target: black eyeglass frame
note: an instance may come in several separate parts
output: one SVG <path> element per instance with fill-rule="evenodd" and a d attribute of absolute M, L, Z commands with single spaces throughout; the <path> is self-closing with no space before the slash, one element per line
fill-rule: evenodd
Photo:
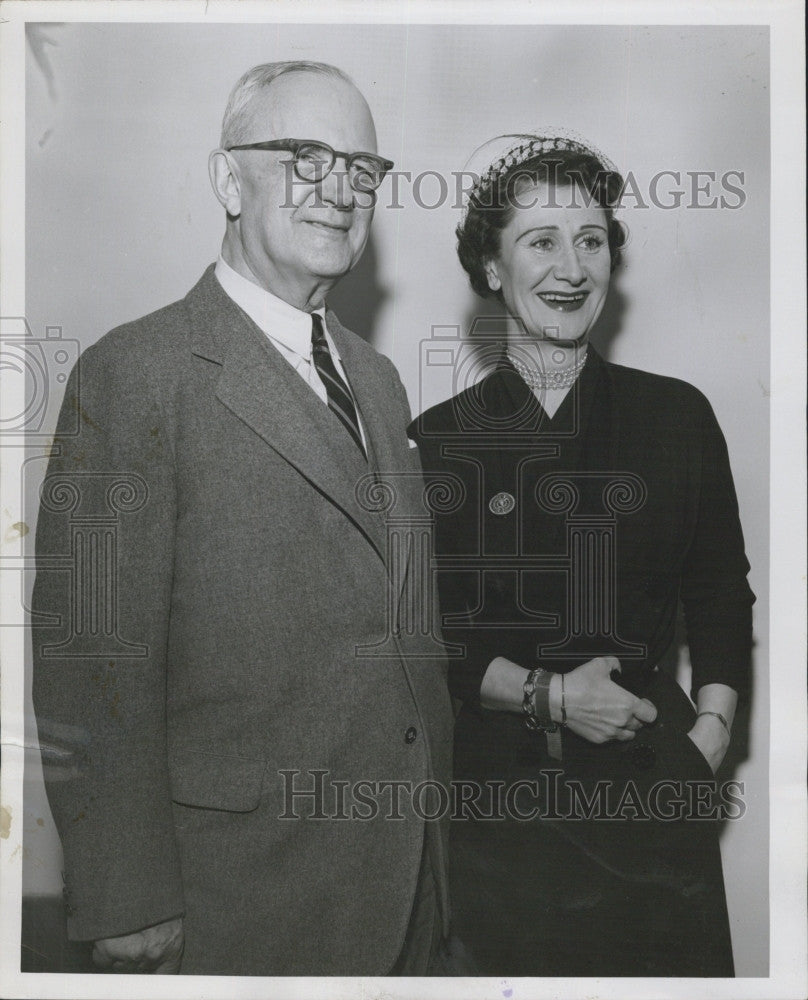
<path fill-rule="evenodd" d="M 349 180 L 354 187 L 351 171 L 352 164 L 363 157 L 380 165 L 378 183 L 369 189 L 376 190 L 381 184 L 385 176 L 394 167 L 394 162 L 373 153 L 363 152 L 350 153 L 333 149 L 330 145 L 320 140 L 302 140 L 287 138 L 244 144 L 237 144 L 226 147 L 226 151 L 241 150 L 279 150 L 293 152 L 293 167 L 298 178 L 309 183 L 318 183 L 323 180 L 331 173 L 338 158 L 345 159 Z M 331 152 L 331 163 L 318 179 L 303 176 L 299 171 L 298 157 L 300 149 L 307 146 L 312 146 Z"/>

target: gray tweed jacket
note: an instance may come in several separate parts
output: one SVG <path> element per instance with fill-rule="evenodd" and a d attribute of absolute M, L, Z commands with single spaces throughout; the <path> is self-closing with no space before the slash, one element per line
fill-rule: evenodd
<path fill-rule="evenodd" d="M 369 467 L 335 417 L 224 293 L 210 268 L 185 299 L 111 332 L 84 353 L 69 382 L 38 523 L 35 606 L 52 624 L 34 629 L 34 696 L 41 742 L 56 747 L 61 766 L 46 766 L 48 795 L 63 844 L 70 935 L 80 940 L 120 935 L 183 913 L 187 932 L 183 973 L 383 975 L 397 959 L 411 910 L 425 833 L 447 921 L 444 824 L 426 822 L 402 795 L 401 819 L 390 818 L 391 790 L 383 782 L 449 781 L 452 717 L 442 657 L 427 628 L 393 628 L 403 593 L 410 607 L 426 599 L 405 559 L 390 559 L 385 518 L 356 487 L 372 469 L 392 484 L 396 518 L 422 515 L 420 468 L 405 435 L 410 416 L 404 390 L 392 364 L 328 315 L 328 325 L 348 373 L 369 438 Z M 290 793 L 319 787 L 323 798 Z M 78 408 L 80 431 L 66 433 Z M 74 572 L 58 571 L 67 553 Z"/>

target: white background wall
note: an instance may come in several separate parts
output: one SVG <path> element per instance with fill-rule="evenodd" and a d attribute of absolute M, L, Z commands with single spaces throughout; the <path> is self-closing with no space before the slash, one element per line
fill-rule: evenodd
<path fill-rule="evenodd" d="M 748 732 L 740 722 L 732 772 L 745 783 L 746 815 L 725 830 L 722 845 L 738 974 L 766 975 L 768 959 L 768 728 L 769 268 L 768 37 L 764 28 L 361 26 L 84 24 L 36 28 L 27 79 L 26 312 L 35 334 L 54 324 L 86 347 L 111 327 L 182 297 L 217 253 L 224 223 L 207 181 L 207 152 L 216 145 L 225 98 L 241 71 L 258 62 L 292 58 L 331 61 L 351 74 L 372 105 L 382 153 L 412 172 L 459 170 L 475 145 L 497 134 L 553 124 L 575 129 L 642 181 L 662 170 L 744 171 L 746 202 L 742 210 L 625 210 L 632 240 L 595 340 L 614 361 L 687 379 L 708 394 L 726 435 L 736 481 L 755 593 L 756 679 Z M 395 360 L 416 411 L 449 395 L 451 388 L 419 379 L 419 344 L 436 324 L 468 326 L 474 314 L 491 311 L 470 292 L 453 250 L 457 212 L 449 203 L 433 211 L 419 208 L 402 185 L 401 210 L 378 210 L 366 257 L 330 299 L 344 321 Z M 33 753 L 26 766 L 24 891 L 33 893 L 60 891 L 60 853 Z M 435 201 L 437 186 L 422 188 L 424 200 Z"/>

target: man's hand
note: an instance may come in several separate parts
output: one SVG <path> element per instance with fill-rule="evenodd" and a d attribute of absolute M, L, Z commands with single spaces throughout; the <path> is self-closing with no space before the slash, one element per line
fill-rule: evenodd
<path fill-rule="evenodd" d="M 95 941 L 92 960 L 103 970 L 118 973 L 179 974 L 184 944 L 183 919 L 178 917 L 130 934 Z"/>
<path fill-rule="evenodd" d="M 568 727 L 578 735 L 594 743 L 602 743 L 613 739 L 626 741 L 634 738 L 637 731 L 657 718 L 657 709 L 648 699 L 639 699 L 609 679 L 611 671 L 620 669 L 619 661 L 613 656 L 595 658 L 567 673 L 564 679 L 565 704 Z M 550 696 L 551 714 L 556 721 L 561 721 L 560 706 L 561 676 L 557 675 L 551 682 Z"/>

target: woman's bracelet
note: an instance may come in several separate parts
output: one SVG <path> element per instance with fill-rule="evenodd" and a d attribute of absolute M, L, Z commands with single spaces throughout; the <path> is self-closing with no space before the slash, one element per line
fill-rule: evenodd
<path fill-rule="evenodd" d="M 554 732 L 558 727 L 552 720 L 549 707 L 549 687 L 553 674 L 541 668 L 536 668 L 529 672 L 523 686 L 523 700 L 522 705 L 526 727 L 532 731 L 547 732 Z"/>
<path fill-rule="evenodd" d="M 721 713 L 713 711 L 702 711 L 697 714 L 697 718 L 704 716 L 712 716 L 717 718 L 721 723 L 723 725 L 729 736 L 731 736 L 731 729 L 725 717 Z"/>

